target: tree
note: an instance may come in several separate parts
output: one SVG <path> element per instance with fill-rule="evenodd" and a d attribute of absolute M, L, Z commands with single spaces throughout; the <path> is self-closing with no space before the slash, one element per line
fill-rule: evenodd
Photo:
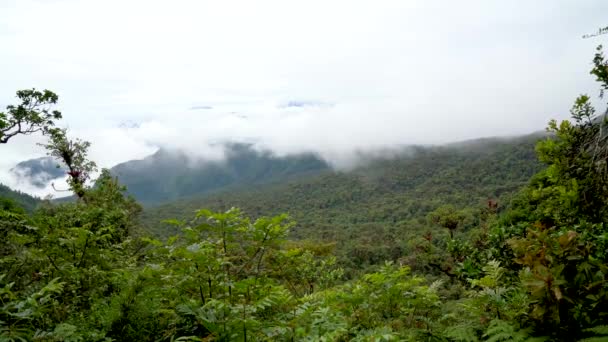
<path fill-rule="evenodd" d="M 55 129 L 50 135 L 49 143 L 45 144 L 39 144 L 47 149 L 49 155 L 56 158 L 66 166 L 68 170 L 67 174 L 69 175 L 68 183 L 71 189 L 80 199 L 84 198 L 86 190 L 85 185 L 90 178 L 91 174 L 97 170 L 96 163 L 87 159 L 88 150 L 90 146 L 90 142 L 81 140 L 77 138 L 73 140 L 68 138 L 66 129 Z"/>
<path fill-rule="evenodd" d="M 440 226 L 448 230 L 452 239 L 455 231 L 461 224 L 464 219 L 464 214 L 460 211 L 456 210 L 452 205 L 445 205 L 438 208 L 434 212 L 429 213 L 428 217 L 431 222 Z"/>
<path fill-rule="evenodd" d="M 587 34 L 583 35 L 583 38 L 590 38 L 605 34 L 607 34 L 608 32 L 608 27 L 604 27 L 599 29 L 595 32 L 590 34 Z"/>
<path fill-rule="evenodd" d="M 576 340 L 586 337 L 593 328 L 606 322 L 608 315 L 605 309 L 608 304 L 608 245 L 606 241 L 608 216 L 608 143 L 606 115 L 597 115 L 588 95 L 582 95 L 577 98 L 571 111 L 573 121 L 550 121 L 548 131 L 553 134 L 538 143 L 536 149 L 540 160 L 547 164 L 547 168 L 534 176 L 511 210 L 519 213 L 508 227 L 498 227 L 493 233 L 507 243 L 515 258 L 506 264 L 510 269 L 519 271 L 519 285 L 530 298 L 529 323 L 537 333 L 553 334 L 561 339 Z M 600 83 L 600 99 L 608 87 L 608 64 L 600 46 L 594 58 L 591 73 Z"/>
<path fill-rule="evenodd" d="M 0 112 L 0 144 L 5 144 L 12 138 L 18 135 L 28 135 L 39 132 L 46 135 L 54 132 L 54 121 L 62 118 L 61 112 L 51 109 L 58 102 L 58 95 L 48 90 L 40 91 L 33 89 L 19 90 L 16 94 L 21 102 L 19 105 L 10 105 L 6 107 L 6 112 Z"/>

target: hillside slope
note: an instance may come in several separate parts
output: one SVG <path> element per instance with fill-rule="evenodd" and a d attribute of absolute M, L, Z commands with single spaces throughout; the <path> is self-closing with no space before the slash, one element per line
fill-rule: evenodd
<path fill-rule="evenodd" d="M 2 184 L 0 184 L 0 198 L 7 198 L 13 201 L 17 204 L 24 209 L 29 212 L 33 211 L 38 204 L 39 204 L 41 200 L 37 198 L 21 192 L 10 189 L 9 187 Z"/>
<path fill-rule="evenodd" d="M 225 210 L 227 205 L 239 207 L 252 217 L 288 212 L 299 224 L 293 229 L 291 237 L 338 242 L 338 253 L 349 253 L 344 259 L 355 263 L 359 260 L 382 260 L 402 254 L 408 238 L 418 227 L 422 227 L 427 214 L 443 204 L 452 204 L 458 207 L 475 210 L 483 207 L 489 198 L 498 199 L 501 207 L 505 208 L 511 195 L 527 183 L 529 178 L 541 168 L 534 151 L 534 145 L 540 135 L 531 135 L 514 139 L 483 139 L 439 147 L 417 147 L 387 158 L 374 158 L 364 166 L 350 172 L 335 172 L 328 170 L 319 175 L 267 186 L 252 186 L 247 190 L 219 193 L 185 199 L 145 210 L 143 223 L 158 236 L 167 236 L 174 233 L 176 229 L 158 222 L 168 218 L 189 219 L 197 209 L 206 208 Z"/>
<path fill-rule="evenodd" d="M 248 144 L 228 144 L 225 149 L 226 157 L 224 161 L 211 161 L 197 162 L 178 152 L 168 151 L 162 149 L 145 159 L 126 162 L 113 167 L 111 171 L 137 200 L 146 205 L 163 203 L 194 195 L 203 195 L 227 189 L 233 189 L 254 184 L 260 184 L 283 181 L 292 178 L 317 173 L 329 168 L 325 162 L 312 154 L 305 154 L 294 156 L 278 157 L 268 152 L 256 151 Z"/>

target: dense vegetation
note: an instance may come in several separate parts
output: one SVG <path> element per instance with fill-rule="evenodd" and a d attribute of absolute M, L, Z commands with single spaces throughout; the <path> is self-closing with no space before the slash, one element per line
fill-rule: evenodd
<path fill-rule="evenodd" d="M 423 177 L 428 172 L 446 172 L 446 196 L 424 205 L 435 205 L 407 242 L 408 249 L 397 258 L 349 279 L 333 254 L 334 245 L 287 239 L 295 223 L 285 214 L 250 219 L 236 208 L 218 211 L 198 210 L 187 220 L 169 220 L 180 233 L 161 241 L 147 235 L 138 218 L 142 209 L 109 172 L 103 169 L 93 188 L 88 184 L 96 165 L 87 159 L 88 142 L 70 139 L 66 130 L 41 128 L 50 137 L 46 149 L 69 170 L 69 184 L 77 199 L 71 203 L 46 203 L 30 215 L 13 204 L 0 207 L 0 233 L 4 242 L 0 251 L 0 341 L 286 341 L 608 341 L 608 139 L 606 118 L 596 114 L 587 95 L 577 98 L 570 121 L 549 123 L 550 134 L 536 144 L 536 152 L 545 167 L 533 176 L 504 210 L 492 199 L 473 212 L 464 208 L 477 202 L 483 187 L 473 189 L 470 200 L 462 191 L 470 180 L 483 184 L 488 172 L 474 179 L 453 169 L 437 171 L 429 164 L 398 178 L 372 182 L 368 191 L 354 180 L 339 182 L 344 189 L 328 188 L 336 194 L 319 197 L 330 210 L 336 201 L 352 200 L 349 196 L 369 196 L 377 187 L 396 188 L 395 197 L 413 184 L 430 190 L 441 185 L 439 179 Z M 605 91 L 608 87 L 608 64 L 599 49 L 592 71 Z M 354 224 L 373 211 L 373 200 L 365 210 L 361 200 L 353 208 L 353 219 L 341 215 L 340 224 Z M 409 224 L 406 211 L 391 217 L 391 205 L 378 213 L 396 226 Z M 11 123 L 11 115 L 23 113 L 18 108 L 0 118 Z M 340 175 L 317 179 L 321 182 L 349 176 Z M 383 241 L 369 242 L 371 248 L 382 248 Z"/>
<path fill-rule="evenodd" d="M 22 208 L 31 213 L 41 201 L 40 199 L 31 196 L 25 193 L 13 190 L 6 186 L 7 185 L 0 184 L 0 200 L 1 200 L 7 203 L 9 201 Z"/>
<path fill-rule="evenodd" d="M 341 265 L 345 267 L 348 275 L 368 264 L 380 264 L 387 260 L 397 260 L 409 253 L 408 241 L 428 231 L 427 214 L 443 205 L 452 204 L 465 211 L 466 219 L 463 224 L 468 227 L 474 225 L 481 209 L 487 206 L 488 198 L 499 202 L 501 210 L 506 207 L 512 195 L 527 183 L 528 179 L 542 168 L 534 153 L 534 145 L 543 135 L 537 134 L 513 139 L 482 139 L 461 144 L 436 147 L 411 147 L 382 158 L 369 159 L 366 165 L 349 172 L 327 171 L 319 175 L 301 178 L 278 184 L 185 199 L 145 210 L 142 218 L 147 230 L 162 238 L 175 234 L 179 230 L 160 222 L 165 218 L 171 217 L 187 220 L 199 207 L 223 211 L 234 205 L 252 217 L 279 215 L 286 212 L 298 223 L 290 230 L 290 238 L 314 240 L 321 243 L 337 243 L 336 253 Z"/>
<path fill-rule="evenodd" d="M 121 183 L 128 186 L 128 191 L 142 203 L 148 205 L 164 203 L 188 196 L 208 194 L 219 191 L 237 188 L 245 185 L 264 184 L 283 181 L 293 178 L 317 173 L 329 168 L 325 162 L 312 154 L 306 154 L 282 157 L 276 156 L 267 151 L 256 151 L 251 145 L 245 144 L 231 143 L 222 145 L 225 157 L 222 161 L 206 160 L 194 160 L 188 157 L 181 152 L 161 149 L 154 154 L 142 160 L 129 161 L 115 166 L 111 169 L 111 173 L 119 178 Z"/>

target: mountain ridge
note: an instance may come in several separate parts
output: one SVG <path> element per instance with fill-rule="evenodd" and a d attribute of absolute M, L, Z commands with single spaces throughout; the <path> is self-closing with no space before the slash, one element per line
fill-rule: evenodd
<path fill-rule="evenodd" d="M 155 206 L 193 198 L 199 198 L 216 193 L 239 192 L 258 186 L 265 187 L 317 176 L 332 175 L 342 172 L 360 172 L 367 168 L 367 173 L 364 178 L 379 177 L 370 165 L 382 165 L 400 159 L 406 159 L 418 154 L 430 151 L 440 152 L 447 150 L 463 153 L 489 153 L 494 149 L 528 137 L 540 137 L 547 134 L 537 132 L 527 136 L 517 137 L 484 137 L 441 145 L 407 145 L 357 153 L 355 167 L 343 170 L 332 168 L 329 163 L 314 153 L 304 153 L 293 155 L 279 156 L 268 150 L 258 150 L 253 143 L 223 143 L 224 158 L 206 159 L 192 157 L 181 151 L 160 148 L 154 153 L 141 159 L 127 161 L 114 166 L 110 170 L 137 200 L 146 206 Z M 59 175 L 63 174 L 63 170 L 56 167 L 56 162 L 48 162 L 49 156 L 20 162 L 15 168 L 28 171 L 22 173 L 35 180 L 54 172 Z"/>
<path fill-rule="evenodd" d="M 244 185 L 271 183 L 305 175 L 312 174 L 329 169 L 329 165 L 324 161 L 312 153 L 307 153 L 279 157 L 268 151 L 256 151 L 251 144 L 235 143 L 225 144 L 225 158 L 221 160 L 201 161 L 192 159 L 182 152 L 176 152 L 160 149 L 152 155 L 140 160 L 130 161 L 116 165 L 109 171 L 128 187 L 128 192 L 144 204 L 150 205 L 174 200 L 191 195 L 202 195 Z"/>
<path fill-rule="evenodd" d="M 341 246 L 346 241 L 354 246 L 346 248 L 340 247 L 336 250 L 366 254 L 365 258 L 354 255 L 342 255 L 342 262 L 356 262 L 360 260 L 383 260 L 397 251 L 404 243 L 401 239 L 416 233 L 416 227 L 423 227 L 428 213 L 443 205 L 455 203 L 467 207 L 485 208 L 489 199 L 498 201 L 500 211 L 508 207 L 512 196 L 528 182 L 529 178 L 542 168 L 536 157 L 535 144 L 544 134 L 534 134 L 521 137 L 508 139 L 483 139 L 472 145 L 456 146 L 412 147 L 399 157 L 378 158 L 367 164 L 351 171 L 338 171 L 328 170 L 313 176 L 270 185 L 257 185 L 235 191 L 228 191 L 186 198 L 145 209 L 142 218 L 143 225 L 158 237 L 167 237 L 177 233 L 175 227 L 160 222 L 164 219 L 173 218 L 190 221 L 197 209 L 206 208 L 223 211 L 229 209 L 227 205 L 238 207 L 251 217 L 268 216 L 284 213 L 290 214 L 298 224 L 291 231 L 292 238 L 336 243 Z M 373 250 L 371 241 L 377 240 L 396 242 Z"/>

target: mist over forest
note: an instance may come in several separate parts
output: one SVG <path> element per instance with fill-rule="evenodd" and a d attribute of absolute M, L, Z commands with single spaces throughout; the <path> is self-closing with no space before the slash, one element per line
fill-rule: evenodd
<path fill-rule="evenodd" d="M 269 0 L 228 2 L 113 0 L 96 3 L 71 0 L 0 1 L 0 65 L 5 66 L 0 87 L 0 309 L 0 341 L 465 341 L 608 341 L 608 102 L 608 59 L 605 53 L 607 3 L 598 0 L 513 2 L 464 1 L 444 2 L 382 0 L 372 3 L 306 1 L 299 3 Z"/>

